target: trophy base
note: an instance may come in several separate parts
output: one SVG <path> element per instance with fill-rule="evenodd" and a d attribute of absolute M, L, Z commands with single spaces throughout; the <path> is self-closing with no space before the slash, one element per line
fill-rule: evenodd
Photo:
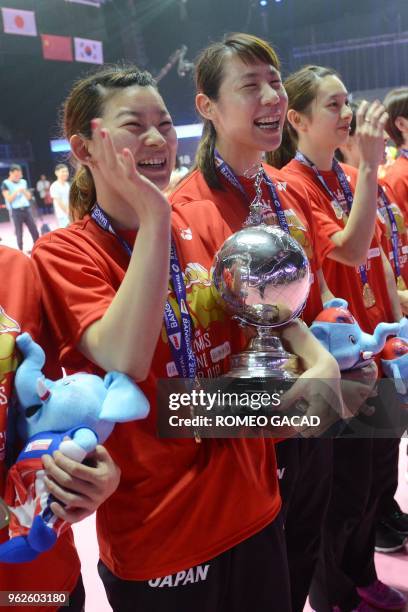
<path fill-rule="evenodd" d="M 231 368 L 227 376 L 233 378 L 269 378 L 289 380 L 296 378 L 300 375 L 297 356 L 287 353 L 283 355 L 279 353 L 267 352 L 245 351 L 235 355 L 231 359 Z"/>
<path fill-rule="evenodd" d="M 269 378 L 287 380 L 292 380 L 298 377 L 301 373 L 298 356 L 286 352 L 281 343 L 280 338 L 272 334 L 268 329 L 266 334 L 263 328 L 258 329 L 258 335 L 252 339 L 247 350 L 231 356 L 231 369 L 226 376 L 233 378 Z"/>

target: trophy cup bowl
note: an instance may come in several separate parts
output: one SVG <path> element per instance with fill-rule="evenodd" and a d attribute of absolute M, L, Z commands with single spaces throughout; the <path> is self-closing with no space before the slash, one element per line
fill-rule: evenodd
<path fill-rule="evenodd" d="M 227 375 L 234 378 L 272 378 L 292 379 L 300 374 L 297 357 L 285 351 L 275 330 L 289 323 L 301 313 L 309 293 L 311 280 L 309 261 L 301 245 L 287 233 L 278 227 L 261 224 L 247 227 L 230 236 L 216 253 L 213 264 L 213 291 L 218 302 L 222 304 L 223 308 L 243 325 L 253 327 L 257 333 L 251 340 L 247 350 L 231 357 L 232 370 Z"/>

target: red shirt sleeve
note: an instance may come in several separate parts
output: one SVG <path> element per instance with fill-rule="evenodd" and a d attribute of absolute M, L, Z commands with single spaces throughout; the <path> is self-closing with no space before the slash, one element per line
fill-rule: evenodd
<path fill-rule="evenodd" d="M 58 351 L 61 358 L 66 354 L 70 347 L 75 347 L 88 326 L 102 317 L 115 296 L 115 291 L 105 274 L 104 269 L 105 265 L 98 263 L 95 253 L 91 254 L 75 245 L 64 235 L 57 235 L 51 237 L 48 241 L 42 240 L 34 250 L 33 257 L 43 288 L 43 300 L 49 323 L 56 339 Z"/>

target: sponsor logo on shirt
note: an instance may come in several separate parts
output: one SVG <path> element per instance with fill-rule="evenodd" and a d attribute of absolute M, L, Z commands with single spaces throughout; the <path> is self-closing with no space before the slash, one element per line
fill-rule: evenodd
<path fill-rule="evenodd" d="M 279 480 L 282 480 L 284 476 L 286 468 L 286 467 L 282 468 L 277 468 L 277 475 Z"/>
<path fill-rule="evenodd" d="M 286 181 L 282 182 L 278 181 L 277 180 L 276 185 L 279 191 L 286 191 L 287 187 L 287 183 Z"/>
<path fill-rule="evenodd" d="M 173 587 L 184 586 L 190 584 L 206 581 L 208 573 L 211 564 L 205 565 L 198 565 L 187 570 L 183 570 L 174 574 L 168 575 L 164 577 L 152 579 L 148 581 L 148 585 L 153 588 Z"/>

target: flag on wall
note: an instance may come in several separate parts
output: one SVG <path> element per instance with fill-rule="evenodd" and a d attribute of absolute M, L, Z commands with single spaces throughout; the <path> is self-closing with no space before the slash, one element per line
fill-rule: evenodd
<path fill-rule="evenodd" d="M 34 11 L 29 11 L 17 9 L 6 8 L 2 8 L 3 29 L 5 33 L 29 36 L 37 36 L 37 30 Z"/>
<path fill-rule="evenodd" d="M 98 64 L 103 64 L 103 49 L 102 42 L 95 40 L 74 37 L 75 56 L 75 60 L 80 62 L 84 62 Z"/>
<path fill-rule="evenodd" d="M 41 35 L 42 44 L 43 58 L 48 60 L 69 61 L 73 62 L 72 39 L 68 36 L 61 36 L 45 34 Z"/>
<path fill-rule="evenodd" d="M 76 3 L 93 6 L 100 8 L 101 2 L 101 0 L 67 0 L 65 1 Z"/>

